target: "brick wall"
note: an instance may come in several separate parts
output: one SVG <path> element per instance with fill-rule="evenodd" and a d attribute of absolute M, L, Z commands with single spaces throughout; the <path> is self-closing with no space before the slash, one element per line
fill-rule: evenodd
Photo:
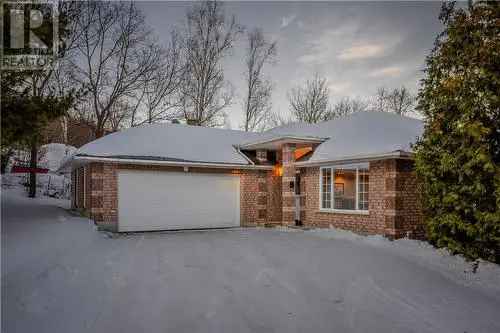
<path fill-rule="evenodd" d="M 74 209 L 79 209 L 83 210 L 85 208 L 84 195 L 85 178 L 84 173 L 85 172 L 83 167 L 79 167 L 81 168 L 74 169 L 71 174 L 71 179 L 72 183 L 71 190 L 71 207 Z"/>
<path fill-rule="evenodd" d="M 368 234 L 382 234 L 392 238 L 407 236 L 414 238 L 424 238 L 423 223 L 416 178 L 411 161 L 398 160 L 370 161 L 369 176 L 369 215 L 323 212 L 319 211 L 319 168 L 301 169 L 301 177 L 302 207 L 301 218 L 305 226 L 320 227 L 332 226 Z M 295 169 L 284 161 L 283 177 L 275 175 L 272 171 L 189 168 L 189 172 L 204 173 L 231 173 L 240 175 L 240 220 L 242 226 L 254 226 L 272 223 L 290 225 L 294 224 L 294 200 L 293 193 L 288 184 L 294 179 Z M 75 169 L 72 174 L 72 192 L 79 191 L 78 196 L 72 196 L 72 204 L 74 208 L 86 207 L 92 219 L 99 225 L 110 230 L 117 230 L 118 208 L 117 173 L 118 169 L 128 169 L 174 171 L 183 172 L 183 167 L 123 165 L 100 163 L 92 163 L 86 166 L 86 203 L 82 203 L 83 195 L 82 185 L 77 189 L 74 181 L 83 182 L 83 168 Z M 285 158 L 288 151 L 283 151 Z"/>
<path fill-rule="evenodd" d="M 241 172 L 240 179 L 240 221 L 242 226 L 254 226 L 265 222 L 267 215 L 266 207 L 267 193 L 265 186 L 261 179 L 265 179 L 265 173 L 256 171 L 246 170 Z"/>
<path fill-rule="evenodd" d="M 385 185 L 384 178 L 384 162 L 374 162 L 370 163 L 369 176 L 369 215 L 351 214 L 324 212 L 320 212 L 319 207 L 319 167 L 313 168 L 302 169 L 302 179 L 305 192 L 305 218 L 303 222 L 304 226 L 327 228 L 331 226 L 354 231 L 354 232 L 372 234 L 385 234 L 384 211 L 384 197 L 383 197 Z"/>
<path fill-rule="evenodd" d="M 269 221 L 281 221 L 281 196 L 280 187 L 275 186 L 281 182 L 281 177 L 274 176 L 271 171 L 214 169 L 204 168 L 189 168 L 190 173 L 228 173 L 240 175 L 240 202 L 241 226 L 248 226 L 263 225 Z M 127 165 L 103 163 L 92 163 L 87 165 L 87 207 L 91 218 L 100 226 L 108 230 L 116 231 L 118 219 L 118 169 L 152 170 L 184 172 L 182 167 Z M 82 168 L 73 171 L 74 175 L 83 174 Z M 82 193 L 82 186 L 77 188 Z"/>
<path fill-rule="evenodd" d="M 398 238 L 406 236 L 414 238 L 420 238 L 424 237 L 422 225 L 423 221 L 419 204 L 416 178 L 411 161 L 395 160 L 380 161 L 370 162 L 369 171 L 369 215 L 326 212 L 319 211 L 319 167 L 315 168 L 302 169 L 303 187 L 305 191 L 305 218 L 303 222 L 305 226 L 318 227 L 335 227 L 365 234 L 382 234 L 392 238 Z"/>
<path fill-rule="evenodd" d="M 425 234 L 423 216 L 416 175 L 414 171 L 414 162 L 409 160 L 391 160 L 386 163 L 387 174 L 386 183 L 386 206 L 387 210 L 386 223 L 386 227 L 390 238 L 396 238 L 407 237 L 421 239 L 425 238 Z"/>
<path fill-rule="evenodd" d="M 276 175 L 272 172 L 267 172 L 267 183 L 268 201 L 267 199 L 268 210 L 267 223 L 278 224 L 282 224 L 282 180 L 280 176 Z"/>

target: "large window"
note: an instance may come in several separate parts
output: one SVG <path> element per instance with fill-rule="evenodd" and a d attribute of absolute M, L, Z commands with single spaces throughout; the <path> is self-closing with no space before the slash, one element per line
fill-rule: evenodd
<path fill-rule="evenodd" d="M 361 211 L 366 212 L 369 208 L 369 174 L 367 166 L 363 165 L 361 166 L 321 167 L 320 178 L 320 208 L 325 210 L 340 211 Z"/>

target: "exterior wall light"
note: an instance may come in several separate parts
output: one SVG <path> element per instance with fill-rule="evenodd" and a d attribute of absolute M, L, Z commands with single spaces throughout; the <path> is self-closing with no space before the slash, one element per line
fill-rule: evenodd
<path fill-rule="evenodd" d="M 281 177 L 283 174 L 283 167 L 280 165 L 275 165 L 273 168 L 273 172 L 275 176 Z"/>

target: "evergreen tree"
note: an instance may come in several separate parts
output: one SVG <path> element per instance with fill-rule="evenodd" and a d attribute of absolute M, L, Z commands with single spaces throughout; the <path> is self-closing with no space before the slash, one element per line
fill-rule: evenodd
<path fill-rule="evenodd" d="M 2 147 L 1 151 L 2 167 L 6 166 L 6 161 L 14 146 L 28 147 L 31 152 L 30 165 L 32 169 L 37 168 L 37 155 L 41 134 L 50 121 L 65 114 L 70 107 L 76 94 L 73 88 L 63 92 L 56 92 L 50 85 L 51 80 L 54 80 L 54 70 L 50 68 L 39 70 L 6 70 L 0 71 L 1 101 L 1 133 Z M 72 20 L 79 11 L 80 6 L 79 2 L 71 1 L 58 3 L 59 40 L 54 41 L 59 44 L 58 53 L 53 57 L 56 61 L 63 58 L 70 45 L 73 32 L 70 28 Z M 33 170 L 30 175 L 30 197 L 36 197 L 36 174 Z M 43 36 L 44 41 L 52 39 L 52 30 L 44 28 L 37 32 L 37 36 Z"/>
<path fill-rule="evenodd" d="M 439 247 L 446 247 L 455 253 L 461 253 L 470 259 L 482 258 L 500 263 L 500 67 L 500 7 L 497 2 L 471 2 L 468 8 L 456 8 L 453 3 L 444 3 L 440 17 L 446 28 L 436 40 L 434 49 L 426 60 L 425 76 L 418 98 L 418 108 L 425 116 L 426 122 L 424 134 L 415 147 L 417 172 L 421 181 L 424 208 L 429 240 Z"/>
<path fill-rule="evenodd" d="M 33 96 L 29 94 L 9 93 L 2 84 L 3 91 L 1 103 L 2 114 L 1 121 L 1 127 L 2 147 L 9 147 L 16 145 L 30 147 L 31 153 L 30 168 L 37 168 L 37 159 L 38 145 L 43 131 L 50 121 L 64 115 L 71 105 L 73 99 L 73 95 L 69 94 L 63 97 L 45 96 Z M 30 172 L 30 197 L 36 197 L 36 172 Z M 1 79 L 10 77 L 2 72 Z M 14 75 L 13 78 L 19 77 L 19 75 Z"/>

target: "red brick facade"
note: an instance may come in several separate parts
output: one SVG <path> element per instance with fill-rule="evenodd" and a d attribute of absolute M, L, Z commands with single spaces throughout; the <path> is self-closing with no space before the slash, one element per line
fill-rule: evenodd
<path fill-rule="evenodd" d="M 365 214 L 328 212 L 320 211 L 319 200 L 319 167 L 302 169 L 302 184 L 305 194 L 305 218 L 302 223 L 306 226 L 326 228 L 330 226 L 365 234 L 381 234 L 391 238 L 399 238 L 403 237 L 424 238 L 423 221 L 418 196 L 416 176 L 413 170 L 413 162 L 406 160 L 393 160 L 370 161 L 369 168 L 369 213 Z"/>
<path fill-rule="evenodd" d="M 421 212 L 418 197 L 417 184 L 412 161 L 404 160 L 382 160 L 369 163 L 369 214 L 351 214 L 319 211 L 319 167 L 301 168 L 301 221 L 305 227 L 336 227 L 366 234 L 382 234 L 392 238 L 408 237 L 417 238 L 424 237 Z M 240 175 L 240 221 L 242 226 L 254 226 L 270 224 L 295 225 L 295 201 L 294 190 L 289 184 L 295 180 L 296 168 L 294 164 L 294 145 L 286 145 L 282 152 L 283 173 L 281 177 L 271 170 L 239 170 L 204 168 L 189 168 L 187 172 L 200 173 L 231 173 Z M 118 220 L 118 184 L 117 169 L 131 169 L 173 171 L 184 172 L 184 167 L 127 165 L 106 163 L 91 163 L 83 167 L 74 170 L 72 174 L 72 207 L 85 210 L 96 223 L 106 229 L 116 231 Z"/>

